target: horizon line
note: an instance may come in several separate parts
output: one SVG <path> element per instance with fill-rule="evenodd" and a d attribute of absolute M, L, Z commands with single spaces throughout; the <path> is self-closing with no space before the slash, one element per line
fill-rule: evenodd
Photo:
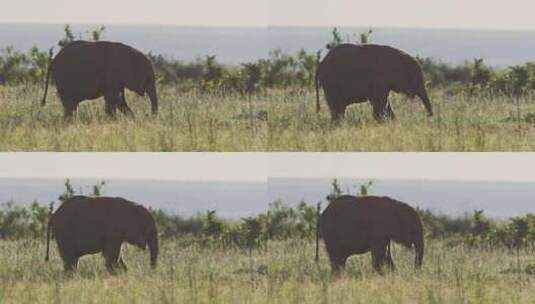
<path fill-rule="evenodd" d="M 0 176 L 0 179 L 25 180 L 83 180 L 112 181 L 114 180 L 119 181 L 143 181 L 166 182 L 206 183 L 240 183 L 269 184 L 269 179 L 282 179 L 305 180 L 345 180 L 349 179 L 360 180 L 369 180 L 373 182 L 378 181 L 410 181 L 419 182 L 423 181 L 430 182 L 458 182 L 481 183 L 497 183 L 501 182 L 512 183 L 535 183 L 535 179 L 531 180 L 525 179 L 526 180 L 515 179 L 511 180 L 489 179 L 474 179 L 430 177 L 426 178 L 406 177 L 408 178 L 396 177 L 375 177 L 333 176 L 311 176 L 307 177 L 291 176 L 272 176 L 267 178 L 267 180 L 257 180 L 233 179 L 229 180 L 215 179 L 181 179 L 142 177 L 113 177 L 109 178 L 93 177 L 84 177 L 76 176 L 72 177 L 40 176 L 18 176 L 12 177 L 4 176 Z"/>
<path fill-rule="evenodd" d="M 263 28 L 267 29 L 272 28 L 329 28 L 361 28 L 384 29 L 426 30 L 450 30 L 473 31 L 492 31 L 515 32 L 526 32 L 535 31 L 535 28 L 509 28 L 477 27 L 433 26 L 415 26 L 381 25 L 350 25 L 346 24 L 338 25 L 313 25 L 309 24 L 297 25 L 288 24 L 268 25 L 228 25 L 184 24 L 160 23 L 126 23 L 90 22 L 51 22 L 45 21 L 41 22 L 33 21 L 0 21 L 0 25 L 92 25 L 115 26 L 134 26 L 157 27 L 173 27 L 196 28 Z"/>

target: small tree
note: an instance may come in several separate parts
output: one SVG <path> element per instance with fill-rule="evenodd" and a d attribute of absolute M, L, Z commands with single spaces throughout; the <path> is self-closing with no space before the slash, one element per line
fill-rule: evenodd
<path fill-rule="evenodd" d="M 218 218 L 216 214 L 216 210 L 208 210 L 206 213 L 206 219 L 205 226 L 203 230 L 203 234 L 208 237 L 210 237 L 218 239 L 221 235 L 223 231 L 224 226 L 222 221 Z"/>
<path fill-rule="evenodd" d="M 297 55 L 297 60 L 299 67 L 297 74 L 298 80 L 299 78 L 300 86 L 304 87 L 313 85 L 315 77 L 317 61 L 315 54 L 312 53 L 310 54 L 305 51 L 302 48 Z"/>
<path fill-rule="evenodd" d="M 105 186 L 106 182 L 103 180 L 96 183 L 96 184 L 92 186 L 92 192 L 91 196 L 97 197 L 101 196 L 103 187 Z"/>
<path fill-rule="evenodd" d="M 94 29 L 89 32 L 88 33 L 93 41 L 100 41 L 106 29 L 106 27 L 101 25 L 101 26 L 98 27 Z"/>
<path fill-rule="evenodd" d="M 327 195 L 326 200 L 330 203 L 334 201 L 335 199 L 339 197 L 343 194 L 338 181 L 337 179 L 334 179 L 331 184 L 332 188 L 330 193 Z"/>
<path fill-rule="evenodd" d="M 339 31 L 337 27 L 334 27 L 331 32 L 332 36 L 332 40 L 326 46 L 326 48 L 330 50 L 331 49 L 341 44 L 342 44 L 343 40 Z"/>
<path fill-rule="evenodd" d="M 491 232 L 491 224 L 489 220 L 484 216 L 483 210 L 475 210 L 472 218 L 473 220 L 473 224 L 470 230 L 469 239 L 469 244 L 473 245 L 480 242 L 484 240 L 488 240 Z"/>
<path fill-rule="evenodd" d="M 523 94 L 526 88 L 530 78 L 529 72 L 526 66 L 513 66 L 508 69 L 510 69 L 509 76 L 511 89 L 510 90 L 511 93 L 516 96 Z"/>
<path fill-rule="evenodd" d="M 58 45 L 62 48 L 69 44 L 77 39 L 75 34 L 73 32 L 70 25 L 66 24 L 64 28 L 64 36 L 58 43 Z M 106 27 L 104 26 L 100 26 L 92 30 L 86 31 L 86 34 L 90 37 L 86 38 L 89 40 L 96 41 L 102 40 L 101 39 L 106 29 Z M 83 39 L 83 37 L 82 33 L 78 33 L 78 39 Z"/>
<path fill-rule="evenodd" d="M 302 201 L 299 204 L 297 208 L 298 216 L 298 223 L 296 227 L 299 233 L 299 237 L 305 239 L 311 239 L 315 236 L 316 224 L 316 211 L 314 206 L 307 205 L 306 202 Z"/>
<path fill-rule="evenodd" d="M 359 191 L 358 196 L 366 196 L 368 195 L 373 184 L 373 182 L 374 181 L 370 180 L 365 183 L 359 185 Z"/>
<path fill-rule="evenodd" d="M 483 87 L 487 85 L 489 82 L 491 78 L 491 70 L 484 65 L 484 60 L 481 58 L 477 58 L 475 59 L 474 60 L 473 71 L 471 79 L 471 84 Z"/>
<path fill-rule="evenodd" d="M 243 237 L 243 244 L 248 250 L 250 256 L 253 249 L 260 247 L 265 246 L 267 239 L 266 234 L 265 227 L 262 222 L 262 221 L 257 218 L 253 217 L 242 218 L 241 233 Z"/>
<path fill-rule="evenodd" d="M 257 91 L 258 85 L 261 79 L 262 74 L 261 73 L 261 69 L 259 64 L 257 63 L 244 63 L 246 64 L 242 64 L 244 77 L 245 77 L 245 86 L 244 93 L 247 94 L 251 94 Z"/>
<path fill-rule="evenodd" d="M 368 44 L 370 42 L 372 34 L 373 34 L 373 29 L 370 27 L 368 31 L 359 34 L 359 40 L 361 44 Z"/>
<path fill-rule="evenodd" d="M 512 221 L 509 225 L 509 229 L 512 233 L 512 247 L 518 250 L 526 244 L 526 240 L 530 229 L 529 224 L 526 218 L 520 217 L 516 217 L 509 219 Z"/>
<path fill-rule="evenodd" d="M 75 191 L 70 181 L 70 179 L 66 179 L 66 180 L 64 184 L 65 188 L 64 192 L 60 195 L 58 199 L 62 202 L 64 202 L 75 195 Z"/>
<path fill-rule="evenodd" d="M 62 49 L 64 47 L 75 40 L 75 36 L 69 24 L 66 24 L 64 27 L 64 36 L 58 43 L 58 47 L 59 45 Z"/>
<path fill-rule="evenodd" d="M 38 204 L 38 202 L 34 201 L 29 208 L 30 219 L 29 230 L 30 233 L 33 238 L 38 239 L 42 237 L 45 233 L 47 228 L 48 216 L 48 212 L 47 208 Z"/>

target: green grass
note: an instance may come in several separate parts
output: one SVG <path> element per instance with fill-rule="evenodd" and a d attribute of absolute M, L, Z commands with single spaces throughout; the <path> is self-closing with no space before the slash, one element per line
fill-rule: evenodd
<path fill-rule="evenodd" d="M 148 254 L 128 245 L 122 251 L 130 271 L 116 276 L 110 276 L 105 270 L 102 258 L 98 255 L 81 258 L 78 272 L 72 277 L 65 276 L 54 245 L 50 263 L 43 263 L 44 245 L 31 241 L 1 241 L 0 246 L 0 303 L 231 303 L 535 303 L 535 258 L 532 251 L 521 251 L 518 260 L 515 253 L 500 249 L 487 250 L 466 248 L 460 245 L 446 246 L 443 242 L 434 241 L 428 242 L 422 271 L 415 271 L 412 267 L 413 256 L 411 252 L 398 246 L 393 247 L 397 271 L 380 275 L 372 271 L 369 254 L 350 258 L 346 271 L 341 277 L 331 277 L 327 258 L 323 250 L 319 265 L 313 262 L 314 244 L 295 241 L 271 242 L 266 250 L 255 250 L 250 257 L 244 250 L 213 247 L 204 248 L 181 241 L 163 241 L 159 265 L 154 271 L 149 268 Z"/>
<path fill-rule="evenodd" d="M 535 96 L 526 96 L 519 99 L 518 106 L 513 98 L 485 96 L 448 95 L 442 90 L 430 90 L 436 116 L 427 119 L 423 106 L 419 100 L 412 101 L 404 96 L 392 94 L 392 103 L 398 120 L 380 124 L 373 120 L 369 103 L 350 106 L 343 122 L 337 127 L 332 126 L 326 103 L 322 96 L 322 110 L 319 116 L 315 113 L 315 97 L 312 91 L 273 90 L 249 98 L 232 94 L 222 96 L 192 92 L 182 92 L 173 87 L 160 88 L 160 115 L 151 118 L 149 100 L 128 93 L 128 101 L 136 116 L 134 120 L 120 116 L 114 120 L 106 117 L 102 100 L 84 102 L 80 105 L 77 120 L 67 124 L 63 120 L 63 111 L 53 88 L 44 109 L 39 106 L 42 88 L 20 86 L 16 87 L 0 87 L 0 151 L 7 151 L 535 151 Z"/>

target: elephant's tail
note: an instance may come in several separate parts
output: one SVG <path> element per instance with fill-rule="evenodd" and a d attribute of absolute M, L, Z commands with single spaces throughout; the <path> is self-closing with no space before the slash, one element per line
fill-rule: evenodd
<path fill-rule="evenodd" d="M 53 48 L 50 48 L 49 53 L 49 57 L 47 70 L 45 82 L 45 88 L 43 97 L 41 101 L 41 106 L 44 106 L 46 103 L 46 99 L 48 91 L 49 83 L 50 79 L 50 75 L 51 71 L 53 54 Z"/>
<path fill-rule="evenodd" d="M 316 112 L 319 113 L 320 111 L 320 106 L 319 87 L 319 77 L 318 69 L 319 71 L 321 53 L 322 52 L 318 51 L 317 56 L 316 68 L 315 77 L 315 83 L 316 101 Z"/>
<path fill-rule="evenodd" d="M 316 239 L 315 258 L 315 262 L 318 262 L 319 260 L 319 248 L 320 230 L 320 218 L 321 202 L 318 202 L 316 212 Z"/>
<path fill-rule="evenodd" d="M 52 202 L 49 207 L 48 219 L 47 230 L 46 252 L 45 258 L 45 262 L 48 262 L 49 260 L 49 253 L 50 243 L 51 229 L 51 225 L 53 206 L 53 202 Z"/>

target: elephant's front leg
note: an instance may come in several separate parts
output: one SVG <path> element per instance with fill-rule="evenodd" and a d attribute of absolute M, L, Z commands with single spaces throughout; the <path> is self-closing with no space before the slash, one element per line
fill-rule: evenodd
<path fill-rule="evenodd" d="M 334 275 L 338 275 L 344 270 L 346 262 L 348 257 L 343 255 L 337 255 L 339 256 L 334 256 L 330 257 L 331 262 L 331 266 L 332 272 Z"/>
<path fill-rule="evenodd" d="M 377 272 L 382 273 L 382 268 L 384 264 L 386 259 L 387 259 L 386 244 L 376 244 L 372 249 L 372 261 L 373 267 Z"/>
<path fill-rule="evenodd" d="M 381 122 L 387 119 L 393 118 L 394 114 L 388 102 L 389 91 L 382 88 L 378 88 L 374 90 L 373 96 L 370 99 L 371 105 L 372 103 L 374 117 L 377 121 Z"/>
<path fill-rule="evenodd" d="M 71 122 L 73 119 L 75 115 L 77 108 L 78 105 L 78 101 L 72 100 L 68 100 L 64 102 L 63 101 L 64 113 L 64 120 L 67 122 Z"/>
<path fill-rule="evenodd" d="M 69 274 L 73 274 L 76 271 L 79 259 L 79 257 L 75 256 L 69 256 L 65 258 L 64 259 L 64 269 L 65 273 Z"/>
<path fill-rule="evenodd" d="M 104 95 L 105 103 L 105 111 L 107 115 L 111 117 L 115 117 L 116 112 L 118 105 L 120 101 L 120 95 L 118 91 L 110 91 Z"/>
<path fill-rule="evenodd" d="M 105 264 L 107 269 L 110 274 L 116 274 L 116 271 L 119 265 L 120 251 L 121 247 L 121 243 L 122 242 L 113 240 L 107 243 L 103 251 L 103 255 L 105 260 Z"/>

